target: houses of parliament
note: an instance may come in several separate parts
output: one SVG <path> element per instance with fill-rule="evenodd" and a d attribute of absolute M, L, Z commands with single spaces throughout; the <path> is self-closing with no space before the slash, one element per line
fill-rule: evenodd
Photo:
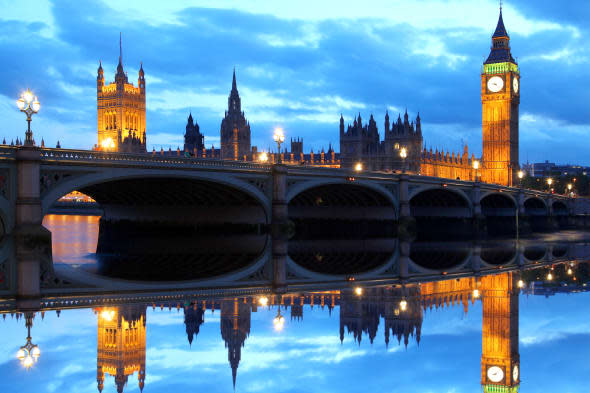
<path fill-rule="evenodd" d="M 411 121 L 407 113 L 390 122 L 389 113 L 385 112 L 384 127 L 384 140 L 381 139 L 375 118 L 371 115 L 368 122 L 363 122 L 360 112 L 350 124 L 345 124 L 344 117 L 340 115 L 339 132 L 340 153 L 335 152 L 331 145 L 328 149 L 307 154 L 303 153 L 303 139 L 291 139 L 290 151 L 286 148 L 278 153 L 284 164 L 347 168 L 354 168 L 360 163 L 364 169 L 378 171 L 407 171 L 428 176 L 464 180 L 477 180 L 509 186 L 516 184 L 516 174 L 519 169 L 519 128 L 520 70 L 511 53 L 510 38 L 504 25 L 501 8 L 496 28 L 493 34 L 490 53 L 481 70 L 482 134 L 482 156 L 478 158 L 465 147 L 462 152 L 424 149 L 422 125 L 420 115 Z M 105 85 L 102 66 L 98 67 L 97 94 L 98 141 L 94 149 L 132 153 L 146 154 L 146 85 L 143 67 L 139 70 L 137 87 L 130 83 L 123 69 L 121 50 L 114 83 Z M 278 159 L 274 154 L 262 155 L 255 146 L 251 146 L 251 129 L 242 107 L 234 69 L 231 90 L 228 99 L 228 106 L 220 125 L 220 148 L 206 148 L 204 135 L 190 112 L 185 129 L 183 149 L 160 151 L 152 150 L 151 154 L 180 155 L 187 157 L 255 161 L 267 156 L 273 162 Z M 402 150 L 406 153 L 405 158 L 400 154 Z M 474 169 L 477 160 L 479 168 Z"/>

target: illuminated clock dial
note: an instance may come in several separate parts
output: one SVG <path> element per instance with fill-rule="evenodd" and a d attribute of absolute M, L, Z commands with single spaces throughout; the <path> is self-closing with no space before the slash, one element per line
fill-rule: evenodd
<path fill-rule="evenodd" d="M 518 365 L 514 365 L 513 371 L 513 375 L 512 375 L 514 383 L 515 382 L 517 382 L 519 377 L 519 370 Z"/>
<path fill-rule="evenodd" d="M 517 78 L 515 77 L 514 76 L 513 83 L 513 89 L 515 93 L 518 93 L 519 87 L 519 82 Z"/>
<path fill-rule="evenodd" d="M 498 76 L 494 76 L 488 80 L 487 86 L 490 91 L 496 93 L 494 92 L 499 92 L 504 86 L 504 82 L 502 78 Z"/>
<path fill-rule="evenodd" d="M 497 383 L 503 380 L 504 376 L 504 372 L 503 371 L 500 367 L 496 366 L 493 366 L 488 368 L 487 375 L 489 380 L 493 382 Z"/>

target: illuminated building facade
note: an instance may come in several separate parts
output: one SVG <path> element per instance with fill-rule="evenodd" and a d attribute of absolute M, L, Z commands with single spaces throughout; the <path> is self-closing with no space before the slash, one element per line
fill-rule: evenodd
<path fill-rule="evenodd" d="M 124 388 L 128 381 L 128 377 L 137 372 L 139 388 L 143 392 L 145 378 L 146 350 L 146 305 L 128 305 L 116 307 L 102 307 L 94 310 L 98 317 L 97 342 L 97 377 L 98 391 L 102 393 L 106 373 L 114 377 L 118 393 L 122 393 Z"/>
<path fill-rule="evenodd" d="M 120 55 L 114 82 L 106 85 L 102 65 L 99 64 L 97 80 L 97 124 L 98 142 L 95 148 L 99 150 L 132 153 L 146 153 L 146 99 L 144 70 L 141 64 L 140 68 L 137 87 L 130 83 L 122 65 L 122 51 L 120 47 Z"/>
<path fill-rule="evenodd" d="M 228 109 L 225 113 L 225 116 L 221 123 L 220 135 L 221 159 L 244 160 L 251 159 L 251 134 L 249 122 L 246 120 L 245 115 L 241 108 L 241 100 L 237 88 L 235 70 L 234 68 L 232 84 L 232 89 L 228 98 Z"/>
<path fill-rule="evenodd" d="M 345 168 L 352 168 L 359 162 L 368 170 L 404 170 L 429 176 L 463 180 L 475 180 L 476 176 L 483 181 L 510 186 L 515 185 L 515 176 L 519 168 L 519 93 L 520 72 L 517 64 L 511 55 L 508 35 L 500 12 L 499 20 L 492 38 L 491 52 L 482 69 L 481 81 L 483 150 L 480 171 L 476 174 L 472 164 L 476 160 L 474 154 L 470 156 L 466 145 L 463 152 L 428 151 L 423 146 L 423 141 L 420 116 L 410 123 L 406 112 L 403 123 L 400 116 L 390 129 L 388 113 L 385 117 L 385 136 L 382 142 L 373 115 L 364 126 L 360 115 L 345 129 L 344 118 L 340 117 L 340 165 Z M 405 147 L 407 152 L 405 162 L 400 156 L 400 147 Z"/>
<path fill-rule="evenodd" d="M 484 63 L 481 76 L 481 88 L 483 135 L 483 152 L 482 161 L 484 168 L 482 175 L 482 180 L 491 183 L 496 183 L 510 186 L 517 183 L 516 176 L 519 166 L 519 114 L 520 92 L 520 72 L 516 62 L 511 55 L 510 46 L 510 39 L 504 25 L 501 11 L 496 29 L 492 37 L 492 47 L 488 58 Z"/>

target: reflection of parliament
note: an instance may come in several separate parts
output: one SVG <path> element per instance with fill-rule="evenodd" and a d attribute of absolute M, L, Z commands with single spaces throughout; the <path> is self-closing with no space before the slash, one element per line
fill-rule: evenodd
<path fill-rule="evenodd" d="M 364 335 L 372 344 L 378 332 L 381 319 L 385 345 L 389 346 L 391 337 L 407 347 L 411 338 L 420 344 L 424 311 L 459 306 L 467 313 L 469 306 L 480 298 L 483 306 L 481 381 L 484 392 L 517 392 L 519 388 L 518 309 L 518 274 L 504 273 L 480 278 L 465 278 L 415 284 L 406 286 L 365 288 L 361 294 L 352 288 L 338 291 L 270 296 L 268 307 L 290 309 L 291 325 L 288 329 L 297 329 L 304 316 L 304 309 L 327 308 L 331 315 L 334 308 L 339 308 L 339 337 L 343 342 L 346 332 L 359 346 Z M 143 391 L 146 375 L 146 312 L 148 305 L 137 304 L 114 307 L 102 307 L 94 309 L 98 317 L 97 348 L 97 380 L 99 393 L 103 391 L 106 373 L 114 378 L 117 393 L 123 392 L 129 377 L 137 373 L 138 387 Z M 205 310 L 220 310 L 220 333 L 227 350 L 234 388 L 239 364 L 242 358 L 242 351 L 251 332 L 251 315 L 258 310 L 259 297 L 240 297 L 227 299 L 208 299 L 183 304 L 171 303 L 151 304 L 154 310 L 165 308 L 183 310 L 185 328 L 189 345 L 198 347 L 197 335 L 205 322 Z M 406 307 L 401 307 L 401 299 L 406 302 Z"/>
<path fill-rule="evenodd" d="M 411 122 L 407 113 L 392 121 L 386 111 L 384 125 L 384 140 L 382 140 L 373 114 L 365 123 L 359 113 L 351 124 L 346 125 L 341 114 L 339 128 L 340 152 L 336 153 L 331 145 L 327 151 L 304 153 L 302 138 L 291 139 L 290 149 L 280 150 L 281 161 L 287 164 L 351 168 L 360 162 L 365 169 L 384 171 L 408 170 L 422 175 L 464 180 L 481 180 L 485 182 L 511 185 L 515 184 L 515 175 L 519 168 L 519 68 L 510 51 L 510 40 L 500 12 L 498 23 L 492 38 L 491 52 L 482 67 L 481 81 L 483 148 L 479 171 L 474 169 L 475 156 L 469 153 L 466 145 L 461 153 L 424 149 L 421 119 L 419 115 Z M 137 87 L 128 81 L 120 56 L 114 83 L 105 85 L 102 66 L 97 70 L 98 149 L 131 153 L 146 153 L 146 88 L 143 67 L 140 67 Z M 220 127 L 220 148 L 206 148 L 204 135 L 190 113 L 185 130 L 183 149 L 152 151 L 154 155 L 181 155 L 187 157 L 258 161 L 263 156 L 256 146 L 251 146 L 250 124 L 243 113 L 234 70 L 231 93 L 228 98 L 228 107 Z M 406 160 L 399 157 L 403 148 L 408 154 Z M 271 154 L 270 161 L 279 160 Z"/>

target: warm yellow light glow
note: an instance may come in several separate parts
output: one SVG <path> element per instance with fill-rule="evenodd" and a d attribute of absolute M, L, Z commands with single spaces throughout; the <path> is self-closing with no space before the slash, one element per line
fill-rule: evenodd
<path fill-rule="evenodd" d="M 521 279 L 519 279 L 517 284 L 518 286 L 518 288 L 523 288 L 525 285 L 523 280 Z"/>
<path fill-rule="evenodd" d="M 546 277 L 548 281 L 551 281 L 553 278 L 553 276 L 551 272 L 549 272 Z"/>
<path fill-rule="evenodd" d="M 363 166 L 362 163 L 359 163 L 355 164 L 355 168 L 354 166 L 355 171 L 359 172 L 363 170 Z"/>
<path fill-rule="evenodd" d="M 18 110 L 23 110 L 25 106 L 25 101 L 22 97 L 17 100 L 17 107 L 20 109 Z"/>
<path fill-rule="evenodd" d="M 552 185 L 553 181 L 553 179 L 551 178 L 547 178 L 547 183 L 550 187 Z"/>
<path fill-rule="evenodd" d="M 279 314 L 273 319 L 274 330 L 275 329 L 276 331 L 280 331 L 283 329 L 285 322 L 285 320 L 283 316 Z"/>
<path fill-rule="evenodd" d="M 35 346 L 32 350 L 32 356 L 36 359 L 38 359 L 40 356 L 40 351 L 39 347 Z"/>
<path fill-rule="evenodd" d="M 21 361 L 23 361 L 25 357 L 25 353 L 23 349 L 21 347 L 17 353 L 17 358 Z"/>
<path fill-rule="evenodd" d="M 479 163 L 480 164 L 478 160 L 474 160 L 473 163 L 473 167 L 476 171 L 479 167 Z"/>
<path fill-rule="evenodd" d="M 363 294 L 363 289 L 360 287 L 356 287 L 354 291 L 356 295 L 358 295 L 359 296 Z"/>
<path fill-rule="evenodd" d="M 480 297 L 480 293 L 478 289 L 474 289 L 473 292 L 473 298 L 478 298 Z"/>
<path fill-rule="evenodd" d="M 36 96 L 34 99 L 34 100 L 31 105 L 32 109 L 34 112 L 38 112 L 40 109 L 40 104 Z"/>
<path fill-rule="evenodd" d="M 105 320 L 110 321 L 112 320 L 115 314 L 114 310 L 103 310 L 100 315 L 101 315 L 101 318 Z"/>
<path fill-rule="evenodd" d="M 27 104 L 29 104 L 31 103 L 33 99 L 33 95 L 31 91 L 28 88 L 27 91 L 26 91 L 22 94 L 22 98 L 24 99 Z"/>
<path fill-rule="evenodd" d="M 517 172 L 519 173 L 517 174 L 519 179 L 522 179 L 524 176 L 524 172 L 521 170 Z"/>
<path fill-rule="evenodd" d="M 268 160 L 268 154 L 265 152 L 261 152 L 259 156 L 259 161 L 262 162 L 267 162 Z"/>
<path fill-rule="evenodd" d="M 401 311 L 406 311 L 407 307 L 407 301 L 405 299 L 401 299 L 400 304 L 399 303 Z"/>
<path fill-rule="evenodd" d="M 267 305 L 269 300 L 268 297 L 264 296 L 263 296 L 258 299 L 258 301 L 259 305 L 264 307 L 265 306 Z"/>
<path fill-rule="evenodd" d="M 568 268 L 567 273 L 568 275 L 572 275 L 573 274 L 573 270 L 570 268 Z"/>
<path fill-rule="evenodd" d="M 276 128 L 274 132 L 273 138 L 275 142 L 278 142 L 283 143 L 285 139 L 284 133 L 282 129 L 280 128 Z"/>
<path fill-rule="evenodd" d="M 104 150 L 113 149 L 115 146 L 114 141 L 112 140 L 113 139 L 109 137 L 107 138 L 102 140 L 101 145 L 101 146 Z"/>
<path fill-rule="evenodd" d="M 33 358 L 29 355 L 27 355 L 24 360 L 23 363 L 24 367 L 28 369 L 32 366 L 33 362 Z"/>
<path fill-rule="evenodd" d="M 570 192 L 572 190 L 573 186 L 570 182 L 567 186 L 567 188 Z"/>
<path fill-rule="evenodd" d="M 402 147 L 400 151 L 400 156 L 403 160 L 404 159 L 407 157 L 407 149 L 404 147 Z"/>

